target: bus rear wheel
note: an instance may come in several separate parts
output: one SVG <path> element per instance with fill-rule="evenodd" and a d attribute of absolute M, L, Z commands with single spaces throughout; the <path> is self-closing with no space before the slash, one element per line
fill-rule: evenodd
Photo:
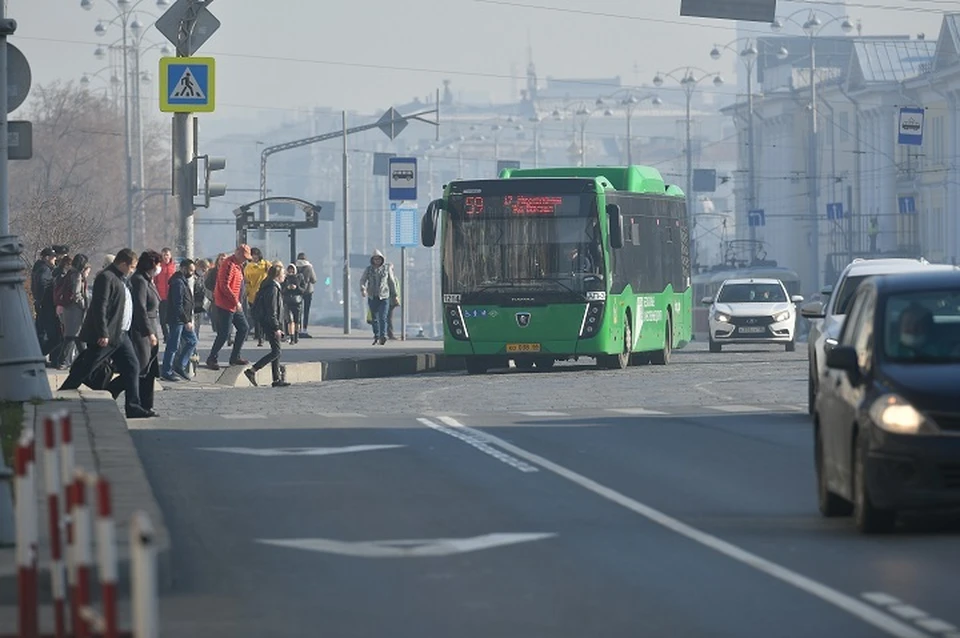
<path fill-rule="evenodd" d="M 652 353 L 651 359 L 653 364 L 658 365 L 667 365 L 670 360 L 672 352 L 672 318 L 668 313 L 665 328 L 665 337 L 663 349 Z"/>

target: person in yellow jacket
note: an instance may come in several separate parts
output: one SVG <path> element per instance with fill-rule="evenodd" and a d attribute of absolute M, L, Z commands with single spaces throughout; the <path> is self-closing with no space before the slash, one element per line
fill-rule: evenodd
<path fill-rule="evenodd" d="M 244 269 L 244 276 L 247 305 L 248 309 L 252 307 L 262 283 L 267 277 L 271 264 L 263 258 L 262 252 L 259 248 L 253 247 L 251 249 L 252 260 L 247 263 Z M 263 332 L 259 323 L 252 316 L 248 319 L 253 326 L 259 347 L 263 345 Z"/>

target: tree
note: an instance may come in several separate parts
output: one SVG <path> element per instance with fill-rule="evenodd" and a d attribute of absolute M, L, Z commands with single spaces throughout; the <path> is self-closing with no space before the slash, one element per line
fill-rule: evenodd
<path fill-rule="evenodd" d="M 116 251 L 127 244 L 126 153 L 122 109 L 114 100 L 68 83 L 56 82 L 34 88 L 27 118 L 34 122 L 33 159 L 11 163 L 11 220 L 15 230 L 24 239 L 28 258 L 53 243 L 68 245 L 72 253 L 84 250 L 91 256 Z M 159 186 L 170 181 L 163 173 L 169 155 L 163 145 L 160 126 L 144 124 L 145 184 Z M 148 224 L 147 243 L 152 247 L 169 242 L 171 224 L 163 220 L 162 203 L 155 199 L 146 201 L 148 220 L 161 222 Z"/>

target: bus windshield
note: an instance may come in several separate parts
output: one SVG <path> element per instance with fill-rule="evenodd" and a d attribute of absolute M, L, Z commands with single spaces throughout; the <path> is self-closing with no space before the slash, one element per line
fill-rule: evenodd
<path fill-rule="evenodd" d="M 601 289 L 604 273 L 595 192 L 583 192 L 582 186 L 571 188 L 582 180 L 565 180 L 562 189 L 550 189 L 539 180 L 504 180 L 493 186 L 483 182 L 461 184 L 461 192 L 452 193 L 447 201 L 448 221 L 443 263 L 445 290 L 462 293 L 490 291 L 561 291 L 577 293 Z"/>

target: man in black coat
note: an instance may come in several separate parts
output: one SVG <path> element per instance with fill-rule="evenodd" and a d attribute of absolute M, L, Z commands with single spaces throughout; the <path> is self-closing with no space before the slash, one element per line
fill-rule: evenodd
<path fill-rule="evenodd" d="M 139 385 L 140 364 L 128 334 L 133 320 L 133 301 L 127 279 L 137 264 L 137 255 L 130 249 L 124 249 L 118 252 L 112 264 L 99 273 L 94 282 L 92 299 L 78 338 L 87 345 L 87 350 L 74 362 L 67 379 L 59 389 L 64 390 L 75 389 L 84 383 L 89 383 L 91 377 L 108 359 L 112 362 L 123 381 L 126 418 L 143 418 L 157 416 L 153 410 L 145 410 L 140 404 Z"/>
<path fill-rule="evenodd" d="M 189 259 L 185 259 L 180 262 L 179 271 L 172 276 L 169 282 L 168 302 L 166 307 L 167 313 L 160 318 L 167 326 L 168 336 L 160 374 L 161 378 L 172 383 L 181 379 L 190 380 L 188 369 L 189 359 L 197 344 L 197 339 L 193 322 L 195 310 L 195 290 L 192 280 L 195 274 L 195 262 Z"/>

